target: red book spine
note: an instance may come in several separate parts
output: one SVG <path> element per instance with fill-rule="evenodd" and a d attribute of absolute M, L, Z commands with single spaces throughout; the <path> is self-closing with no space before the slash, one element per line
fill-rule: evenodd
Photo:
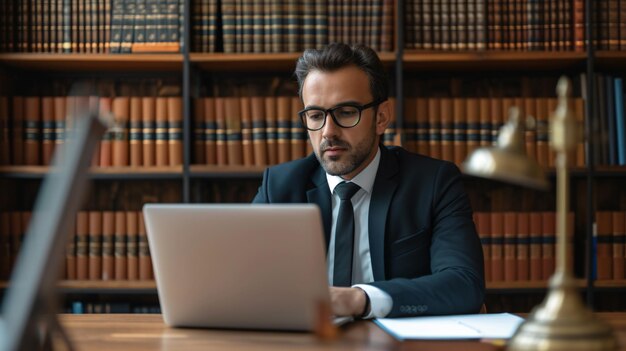
<path fill-rule="evenodd" d="M 530 212 L 530 232 L 529 236 L 530 238 L 530 279 L 534 281 L 538 281 L 542 279 L 543 274 L 542 273 L 542 217 L 540 212 Z"/>
<path fill-rule="evenodd" d="M 291 138 L 291 116 L 290 118 L 291 104 L 290 97 L 286 96 L 279 96 L 277 99 L 277 133 L 278 155 L 278 163 L 283 163 L 291 160 L 290 140 Z"/>
<path fill-rule="evenodd" d="M 115 276 L 115 263 L 114 256 L 115 234 L 115 213 L 110 211 L 103 212 L 102 224 L 102 236 L 103 240 L 102 245 L 102 280 L 113 280 Z"/>
<path fill-rule="evenodd" d="M 305 157 L 306 147 L 307 135 L 298 115 L 298 112 L 304 108 L 301 101 L 299 97 L 293 96 L 291 99 L 291 110 L 290 114 L 291 126 L 291 147 L 290 145 L 291 153 L 291 159 L 293 160 Z"/>
<path fill-rule="evenodd" d="M 530 217 L 528 212 L 519 212 L 517 215 L 517 240 L 516 255 L 517 281 L 528 281 L 530 277 L 529 273 L 530 269 L 529 262 L 529 256 L 530 248 L 529 250 L 530 240 L 529 236 L 530 232 Z"/>
<path fill-rule="evenodd" d="M 607 280 L 612 279 L 613 274 L 612 265 L 612 234 L 613 227 L 612 222 L 612 212 L 608 211 L 598 211 L 596 214 L 596 238 L 597 242 L 596 249 L 597 271 L 597 280 Z"/>
<path fill-rule="evenodd" d="M 267 147 L 268 165 L 273 165 L 278 163 L 278 154 L 277 131 L 277 122 L 276 115 L 277 117 L 276 97 L 265 97 L 265 117 L 266 125 Z"/>
<path fill-rule="evenodd" d="M 183 125 L 182 127 L 183 120 L 182 101 L 182 97 L 169 97 L 167 101 L 168 113 L 167 111 L 168 119 L 168 140 L 169 166 L 178 166 L 182 165 L 182 154 L 183 148 L 182 143 Z"/>

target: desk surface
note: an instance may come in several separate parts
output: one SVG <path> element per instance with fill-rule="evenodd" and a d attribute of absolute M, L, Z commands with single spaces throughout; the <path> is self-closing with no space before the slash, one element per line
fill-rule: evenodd
<path fill-rule="evenodd" d="M 77 350 L 126 350 L 130 351 L 143 350 L 249 350 L 261 351 L 266 350 L 402 350 L 449 350 L 453 349 L 474 350 L 498 350 L 502 348 L 489 343 L 474 341 L 413 341 L 400 343 L 369 321 L 360 321 L 343 326 L 337 339 L 330 341 L 319 340 L 314 335 L 305 333 L 265 332 L 198 329 L 176 329 L 165 326 L 160 315 L 88 314 L 84 315 L 62 315 L 60 319 L 70 336 Z M 619 338 L 620 350 L 626 351 L 626 313 L 600 313 L 599 316 L 611 324 Z"/>

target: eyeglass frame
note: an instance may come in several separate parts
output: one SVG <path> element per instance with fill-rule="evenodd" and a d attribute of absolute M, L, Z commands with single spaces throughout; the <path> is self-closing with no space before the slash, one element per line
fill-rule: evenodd
<path fill-rule="evenodd" d="M 298 114 L 305 129 L 312 131 L 317 131 L 323 129 L 327 121 L 327 117 L 330 113 L 330 115 L 336 125 L 342 128 L 348 129 L 357 126 L 360 122 L 362 114 L 362 111 L 373 107 L 377 107 L 388 99 L 380 99 L 376 99 L 369 103 L 362 105 L 355 103 L 343 103 L 332 107 L 327 109 L 324 109 L 316 107 L 312 107 L 306 108 L 298 112 Z M 359 116 L 355 124 L 351 126 L 344 126 L 340 124 L 334 114 L 334 111 L 339 109 L 343 107 L 353 107 L 357 109 L 359 113 Z M 321 126 L 316 129 L 312 129 L 307 126 L 305 113 L 312 110 L 322 111 L 324 114 L 324 120 Z"/>

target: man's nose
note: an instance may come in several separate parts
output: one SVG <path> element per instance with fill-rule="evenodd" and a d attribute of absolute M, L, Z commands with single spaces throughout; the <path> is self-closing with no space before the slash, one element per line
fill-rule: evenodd
<path fill-rule="evenodd" d="M 341 127 L 337 125 L 332 117 L 331 113 L 330 111 L 326 113 L 326 122 L 322 129 L 322 136 L 325 138 L 332 137 L 337 135 L 339 130 Z"/>

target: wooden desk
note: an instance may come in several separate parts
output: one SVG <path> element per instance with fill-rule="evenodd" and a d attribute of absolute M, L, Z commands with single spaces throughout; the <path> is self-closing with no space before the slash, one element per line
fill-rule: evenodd
<path fill-rule="evenodd" d="M 199 329 L 173 329 L 164 325 L 160 315 L 151 315 L 133 314 L 129 315 L 111 314 L 88 314 L 86 315 L 63 315 L 59 318 L 68 332 L 77 350 L 124 350 L 128 351 L 147 350 L 253 350 L 257 351 L 274 350 L 401 350 L 407 351 L 414 350 L 498 350 L 502 348 L 489 343 L 474 341 L 413 341 L 400 343 L 379 328 L 372 322 L 360 321 L 343 326 L 337 339 L 333 341 L 323 341 L 316 339 L 314 335 L 305 333 L 265 332 Z M 626 313 L 601 313 L 600 316 L 612 325 L 620 340 L 621 350 L 626 351 Z"/>

